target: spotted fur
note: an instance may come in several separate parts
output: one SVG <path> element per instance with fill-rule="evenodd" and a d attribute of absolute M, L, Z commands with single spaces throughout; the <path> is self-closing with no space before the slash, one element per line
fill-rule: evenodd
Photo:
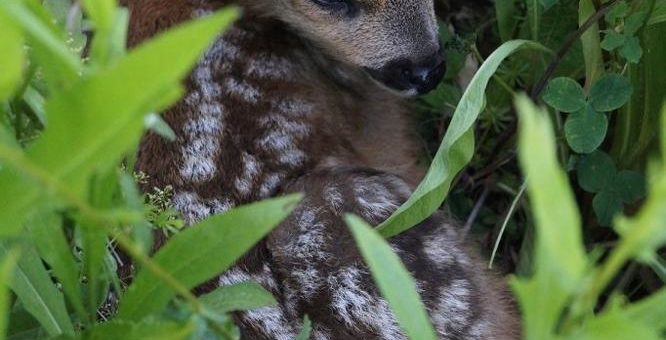
<path fill-rule="evenodd" d="M 343 30 L 335 38 L 330 31 L 339 26 L 314 9 L 311 0 L 250 0 L 241 3 L 246 16 L 212 44 L 186 81 L 187 95 L 163 115 L 178 137 L 174 143 L 148 133 L 141 144 L 136 168 L 151 176 L 144 190 L 170 185 L 174 188 L 173 207 L 181 212 L 188 224 L 243 204 L 292 192 L 302 192 L 306 196 L 294 213 L 228 271 L 196 292 L 206 292 L 218 286 L 253 280 L 274 294 L 280 304 L 234 315 L 245 339 L 293 339 L 300 331 L 305 314 L 313 321 L 312 339 L 404 339 L 404 335 L 386 301 L 380 296 L 342 218 L 343 213 L 356 213 L 375 225 L 386 219 L 408 197 L 422 176 L 412 139 L 405 101 L 377 84 L 360 69 L 393 58 L 423 54 L 436 39 L 432 1 L 414 0 L 355 0 L 364 6 L 366 24 L 354 26 L 360 35 L 354 41 Z M 516 339 L 518 327 L 511 303 L 507 302 L 497 278 L 483 271 L 456 231 L 438 212 L 417 227 L 389 241 L 415 278 L 421 295 L 440 336 L 446 339 Z M 136 44 L 158 32 L 190 18 L 204 15 L 230 2 L 209 0 L 171 0 L 167 7 L 162 0 L 128 0 L 131 15 L 130 44 Z M 400 20 L 390 23 L 403 10 Z M 393 52 L 387 47 L 396 44 Z"/>

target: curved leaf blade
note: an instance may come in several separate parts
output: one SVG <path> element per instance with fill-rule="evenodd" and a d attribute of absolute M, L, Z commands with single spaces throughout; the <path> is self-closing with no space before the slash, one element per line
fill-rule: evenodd
<path fill-rule="evenodd" d="M 416 284 L 403 264 L 385 240 L 358 216 L 348 215 L 345 220 L 363 256 L 382 295 L 386 298 L 400 325 L 410 339 L 431 340 L 437 339 L 436 335 L 417 290 Z"/>
<path fill-rule="evenodd" d="M 268 200 L 234 209 L 220 215 L 213 216 L 175 235 L 157 253 L 152 260 L 187 287 L 193 287 L 223 272 L 228 268 L 240 257 L 266 235 L 280 222 L 290 214 L 297 202 L 301 200 L 301 195 L 291 195 L 280 198 Z M 119 308 L 118 317 L 124 320 L 137 320 L 164 308 L 176 293 L 147 270 L 141 270 L 126 293 Z"/>
<path fill-rule="evenodd" d="M 67 311 L 63 295 L 55 286 L 35 250 L 31 248 L 23 248 L 12 278 L 9 285 L 21 301 L 26 310 L 36 318 L 49 335 L 54 336 L 62 334 L 74 334 L 74 329 Z M 10 249 L 5 242 L 0 242 L 0 258 L 6 258 L 10 252 Z"/>
<path fill-rule="evenodd" d="M 474 148 L 474 138 L 472 128 L 483 107 L 485 90 L 489 81 L 504 60 L 517 51 L 523 48 L 546 50 L 541 44 L 524 40 L 513 40 L 505 43 L 490 55 L 473 78 L 461 99 L 442 142 L 425 177 L 410 198 L 376 229 L 385 237 L 389 237 L 399 234 L 421 222 L 433 213 L 443 202 L 457 173 L 468 164 L 471 159 Z"/>

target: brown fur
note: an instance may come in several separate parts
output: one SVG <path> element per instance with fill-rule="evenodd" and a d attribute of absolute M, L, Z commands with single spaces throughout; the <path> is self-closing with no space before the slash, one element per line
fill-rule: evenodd
<path fill-rule="evenodd" d="M 174 203 L 190 223 L 231 207 L 298 190 L 306 193 L 306 199 L 292 216 L 218 280 L 224 285 L 254 278 L 276 295 L 281 307 L 258 314 L 242 313 L 235 315 L 245 338 L 283 338 L 299 329 L 302 316 L 308 313 L 316 326 L 313 338 L 351 339 L 390 338 L 369 321 L 343 322 L 347 316 L 361 317 L 354 310 L 333 312 L 336 289 L 351 289 L 340 285 L 349 270 L 359 270 L 357 294 L 366 294 L 372 303 L 382 304 L 340 215 L 344 212 L 355 212 L 375 224 L 389 216 L 384 206 L 396 206 L 405 200 L 424 174 L 417 165 L 416 148 L 411 132 L 406 101 L 373 81 L 362 71 L 363 67 L 377 68 L 396 58 L 417 60 L 437 49 L 432 2 L 418 0 L 364 0 L 359 3 L 363 13 L 351 20 L 334 16 L 316 7 L 310 0 L 244 0 L 245 17 L 217 42 L 226 48 L 212 49 L 187 81 L 188 95 L 163 115 L 178 137 L 173 143 L 150 133 L 143 139 L 136 168 L 151 176 L 144 190 L 171 185 L 182 199 Z M 459 338 L 477 331 L 501 339 L 517 338 L 518 326 L 513 307 L 506 300 L 503 287 L 497 287 L 498 278 L 485 274 L 458 237 L 455 229 L 436 214 L 422 224 L 390 241 L 424 289 L 422 296 L 431 313 L 437 313 L 439 292 L 458 281 L 467 283 L 464 299 L 471 304 L 462 324 L 438 323 L 438 330 L 447 338 Z M 223 1 L 179 0 L 129 0 L 131 46 L 190 18 L 196 11 L 216 9 L 229 3 Z M 224 120 L 218 133 L 210 169 L 204 166 L 209 148 L 191 148 L 203 138 L 210 138 L 210 127 L 200 125 L 199 119 L 222 108 Z M 304 229 L 303 220 L 314 216 L 312 227 L 321 226 L 325 244 L 316 245 L 293 243 L 314 230 Z M 285 61 L 290 74 L 268 79 L 261 72 L 279 71 L 268 66 Z M 433 252 L 450 252 L 453 263 L 447 267 L 427 259 Z M 308 284 L 317 284 L 313 295 L 306 295 L 307 287 L 296 274 L 309 271 L 317 273 Z M 272 328 L 260 319 L 279 314 L 280 324 Z M 299 100 L 306 100 L 308 115 L 297 115 Z M 193 171 L 185 171 L 188 157 L 194 157 Z M 373 210 L 357 202 L 372 202 L 381 208 Z M 432 249 L 428 241 L 442 238 L 442 243 Z M 237 47 L 243 57 L 226 55 Z M 212 282 L 198 291 L 213 289 L 219 282 Z M 280 150 L 277 143 L 288 141 Z M 318 253 L 328 260 L 317 259 Z M 260 63 L 253 70 L 252 62 Z"/>

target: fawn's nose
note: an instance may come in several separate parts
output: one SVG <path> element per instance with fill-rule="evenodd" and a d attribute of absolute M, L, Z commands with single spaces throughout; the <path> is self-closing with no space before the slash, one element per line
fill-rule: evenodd
<path fill-rule="evenodd" d="M 434 89 L 439 83 L 443 77 L 446 70 L 445 59 L 441 51 L 438 52 L 416 63 L 403 59 L 392 61 L 380 69 L 376 70 L 369 70 L 369 73 L 377 80 L 381 82 L 390 88 L 411 95 L 419 95 L 427 93 Z"/>

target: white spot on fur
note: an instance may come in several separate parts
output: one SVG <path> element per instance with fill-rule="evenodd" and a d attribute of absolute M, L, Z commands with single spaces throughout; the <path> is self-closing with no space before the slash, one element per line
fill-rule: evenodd
<path fill-rule="evenodd" d="M 309 136 L 311 132 L 310 126 L 305 122 L 289 119 L 282 115 L 271 114 L 261 117 L 259 120 L 260 125 L 265 128 L 270 129 L 278 129 L 290 134 L 291 135 L 296 138 L 303 138 Z"/>
<path fill-rule="evenodd" d="M 325 244 L 331 243 L 325 231 L 326 226 L 321 222 L 322 218 L 318 216 L 320 209 L 304 204 L 292 218 L 293 223 L 297 226 L 296 238 L 290 239 L 287 244 L 283 246 L 281 252 L 286 254 L 298 264 L 291 270 L 291 274 L 298 285 L 298 294 L 308 301 L 322 286 L 321 275 L 316 268 L 316 263 L 321 263 L 330 258 L 330 254 L 325 251 Z"/>
<path fill-rule="evenodd" d="M 213 78 L 211 66 L 211 62 L 224 46 L 224 41 L 218 40 L 199 63 L 192 76 L 193 90 L 185 99 L 187 104 L 198 110 L 198 114 L 185 123 L 182 137 L 184 141 L 182 149 L 183 161 L 180 171 L 182 177 L 195 183 L 200 183 L 210 180 L 216 175 L 217 171 L 215 160 L 219 152 L 224 122 L 224 109 L 217 100 L 221 92 L 220 87 Z"/>
<path fill-rule="evenodd" d="M 256 58 L 252 59 L 247 62 L 246 75 L 254 77 L 285 80 L 286 79 L 291 79 L 295 70 L 295 66 L 292 61 L 286 58 L 274 57 L 265 57 L 261 58 Z"/>
<path fill-rule="evenodd" d="M 186 223 L 190 225 L 195 223 L 211 215 L 222 213 L 232 208 L 233 204 L 228 199 L 223 201 L 216 199 L 202 200 L 196 193 L 190 192 L 178 192 L 172 199 L 172 204 L 174 208 L 182 214 Z"/>
<path fill-rule="evenodd" d="M 243 313 L 243 317 L 252 321 L 254 325 L 262 330 L 262 331 L 268 338 L 278 340 L 292 340 L 296 338 L 297 332 L 291 327 L 282 310 L 278 307 L 271 306 L 249 311 Z"/>
<path fill-rule="evenodd" d="M 362 215 L 371 222 L 380 222 L 396 210 L 399 206 L 395 196 L 389 190 L 384 183 L 381 182 L 379 178 L 367 178 L 363 179 L 354 179 L 354 192 L 357 203 L 362 211 Z"/>
<path fill-rule="evenodd" d="M 451 241 L 447 239 L 445 234 L 440 233 L 427 237 L 424 241 L 424 251 L 429 260 L 437 264 L 446 266 L 454 263 L 455 259 L 454 253 L 458 251 L 457 247 Z"/>
<path fill-rule="evenodd" d="M 227 93 L 243 100 L 250 103 L 257 103 L 261 95 L 259 89 L 243 80 L 239 80 L 232 78 L 227 78 L 225 81 L 225 89 Z"/>
<path fill-rule="evenodd" d="M 273 173 L 268 175 L 264 178 L 263 182 L 260 188 L 260 194 L 263 199 L 267 197 L 272 196 L 279 187 L 285 176 L 284 174 L 278 173 Z"/>
<path fill-rule="evenodd" d="M 469 286 L 467 281 L 461 279 L 457 279 L 452 281 L 449 285 L 441 289 L 439 298 L 437 302 L 437 306 L 432 314 L 433 321 L 441 335 L 446 336 L 447 331 L 459 332 L 470 324 L 470 307 L 469 303 L 470 291 Z"/>
<path fill-rule="evenodd" d="M 243 153 L 242 158 L 242 173 L 235 181 L 235 186 L 237 190 L 240 194 L 245 196 L 249 195 L 253 187 L 254 182 L 257 177 L 260 173 L 262 166 L 259 162 L 256 157 L 247 153 Z"/>
<path fill-rule="evenodd" d="M 329 183 L 324 189 L 323 193 L 324 199 L 332 208 L 335 213 L 338 214 L 342 213 L 341 209 L 344 203 L 342 194 L 339 190 L 335 184 Z"/>
<path fill-rule="evenodd" d="M 291 340 L 296 337 L 296 333 L 289 323 L 280 306 L 272 306 L 244 312 L 240 314 L 241 318 L 247 319 L 252 324 L 261 332 L 272 339 L 285 340 Z M 226 286 L 254 280 L 258 281 L 265 288 L 275 291 L 278 287 L 273 280 L 269 267 L 265 266 L 263 272 L 258 275 L 250 275 L 237 267 L 232 268 L 220 276 L 218 280 L 220 286 Z"/>
<path fill-rule="evenodd" d="M 279 112 L 290 116 L 299 117 L 303 117 L 309 115 L 314 112 L 315 106 L 314 104 L 308 101 L 302 99 L 294 98 L 283 98 L 273 103 L 276 108 Z"/>
<path fill-rule="evenodd" d="M 332 308 L 334 313 L 344 322 L 346 326 L 353 329 L 358 327 L 359 323 L 367 325 L 380 334 L 382 339 L 405 339 L 386 301 L 382 298 L 376 295 L 372 295 L 361 287 L 361 270 L 356 267 L 348 267 L 342 269 L 337 273 L 328 278 L 332 296 Z"/>

